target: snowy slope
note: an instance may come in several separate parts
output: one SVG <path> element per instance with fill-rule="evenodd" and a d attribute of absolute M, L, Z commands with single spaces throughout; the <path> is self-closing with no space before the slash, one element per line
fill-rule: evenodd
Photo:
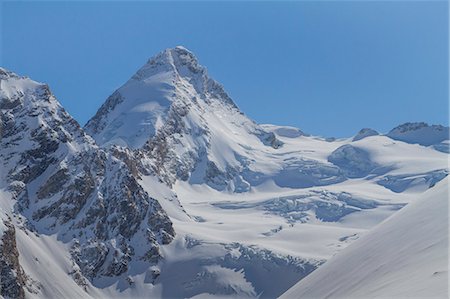
<path fill-rule="evenodd" d="M 448 241 L 449 231 L 448 218 L 449 180 L 446 179 L 431 189 L 422 194 L 406 207 L 385 221 L 359 240 L 335 256 L 316 271 L 285 293 L 281 298 L 448 298 Z"/>
<path fill-rule="evenodd" d="M 178 198 L 187 213 L 195 221 L 173 220 L 178 239 L 183 237 L 205 250 L 206 244 L 215 244 L 222 248 L 223 244 L 241 244 L 245 246 L 255 246 L 270 250 L 276 255 L 296 257 L 318 262 L 326 260 L 366 233 L 377 224 L 385 219 L 433 185 L 432 178 L 434 173 L 437 182 L 447 175 L 447 155 L 425 147 L 398 142 L 383 136 L 371 136 L 355 142 L 348 140 L 329 142 L 317 137 L 293 136 L 288 133 L 289 137 L 277 136 L 283 143 L 283 147 L 277 150 L 279 157 L 285 155 L 298 156 L 313 160 L 326 161 L 333 152 L 345 145 L 350 145 L 368 153 L 368 157 L 378 170 L 362 177 L 351 178 L 337 184 L 299 188 L 280 187 L 271 178 L 260 185 L 252 187 L 250 192 L 236 193 L 219 191 L 208 186 L 179 181 L 173 186 Z M 270 289 L 269 298 L 280 295 L 283 291 L 282 284 L 272 285 L 273 276 L 278 277 L 280 272 L 272 271 L 272 278 L 265 280 L 246 275 L 256 292 L 264 296 Z M 404 184 L 403 192 L 396 192 L 379 183 L 388 176 L 392 182 Z M 186 251 L 182 254 L 168 254 L 168 256 L 182 256 L 183 263 L 192 263 L 199 258 Z M 236 269 L 241 269 L 246 273 L 252 272 L 251 268 L 240 266 Z M 181 277 L 180 281 L 189 282 L 189 277 Z M 215 253 L 215 259 L 220 258 L 221 253 Z M 251 264 L 259 264 L 256 257 Z"/>

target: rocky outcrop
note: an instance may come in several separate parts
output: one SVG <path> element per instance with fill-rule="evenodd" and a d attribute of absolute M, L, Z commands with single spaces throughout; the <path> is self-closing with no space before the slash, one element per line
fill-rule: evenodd
<path fill-rule="evenodd" d="M 368 128 L 363 128 L 353 137 L 352 141 L 357 141 L 366 138 L 366 137 L 375 136 L 379 135 L 380 134 L 376 131 L 372 129 Z"/>
<path fill-rule="evenodd" d="M 342 169 L 346 176 L 350 178 L 363 177 L 367 175 L 379 165 L 371 161 L 368 153 L 362 149 L 348 144 L 340 147 L 331 153 L 332 154 L 328 157 L 328 161 L 334 164 Z"/>
<path fill-rule="evenodd" d="M 0 237 L 0 295 L 5 298 L 25 298 L 26 276 L 19 262 L 19 253 L 17 249 L 15 230 L 14 225 L 7 221 L 3 222 L 5 229 Z"/>

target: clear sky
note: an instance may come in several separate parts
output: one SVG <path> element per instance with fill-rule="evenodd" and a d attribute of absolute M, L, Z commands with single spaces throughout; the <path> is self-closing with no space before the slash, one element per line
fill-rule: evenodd
<path fill-rule="evenodd" d="M 328 136 L 351 136 L 363 127 L 370 127 L 384 132 L 401 123 L 411 121 L 448 124 L 449 68 L 448 1 L 388 1 L 252 2 L 11 2 L 2 3 L 1 18 L 1 65 L 17 73 L 48 84 L 63 105 L 82 125 L 92 116 L 108 96 L 152 56 L 166 48 L 182 45 L 194 52 L 213 78 L 222 83 L 241 110 L 258 122 L 295 126 L 313 134 Z"/>

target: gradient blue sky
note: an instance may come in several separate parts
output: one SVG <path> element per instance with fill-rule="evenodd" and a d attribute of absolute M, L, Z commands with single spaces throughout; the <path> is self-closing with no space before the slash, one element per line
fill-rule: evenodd
<path fill-rule="evenodd" d="M 350 136 L 363 127 L 371 127 L 384 132 L 401 123 L 411 121 L 448 124 L 449 68 L 448 53 L 448 1 L 436 1 L 310 2 L 153 2 L 10 2 L 2 2 L 1 19 L 1 65 L 21 75 L 26 75 L 38 81 L 47 82 L 64 107 L 82 124 L 92 116 L 108 96 L 131 76 L 149 58 L 165 48 L 183 45 L 194 52 L 213 78 L 222 83 L 242 111 L 258 122 L 297 126 L 307 132 L 327 136 Z"/>

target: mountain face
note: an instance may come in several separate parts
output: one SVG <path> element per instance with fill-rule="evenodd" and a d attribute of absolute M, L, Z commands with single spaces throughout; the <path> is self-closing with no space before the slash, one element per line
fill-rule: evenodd
<path fill-rule="evenodd" d="M 85 129 L 100 144 L 107 147 L 112 144 L 125 145 L 139 150 L 147 170 L 171 185 L 177 180 L 186 181 L 192 184 L 200 184 L 205 183 L 217 190 L 226 190 L 236 192 L 244 192 L 268 179 L 273 179 L 289 187 L 291 183 L 283 178 L 296 175 L 303 181 L 302 186 L 323 185 L 344 180 L 343 174 L 333 165 L 324 165 L 315 160 L 276 157 L 270 153 L 283 146 L 276 136 L 246 117 L 235 105 L 220 84 L 208 77 L 205 68 L 199 65 L 193 54 L 184 48 L 178 47 L 164 51 L 153 58 L 145 65 L 124 85 L 112 94 L 98 112 L 86 125 Z M 295 172 L 299 165 L 305 165 L 304 170 L 300 175 Z"/>
<path fill-rule="evenodd" d="M 244 170 L 253 174 L 247 165 L 249 162 L 244 145 L 248 143 L 255 144 L 262 148 L 278 148 L 282 144 L 271 134 L 242 114 L 220 84 L 208 77 L 206 69 L 200 65 L 194 55 L 182 46 L 164 51 L 148 61 L 131 79 L 111 95 L 93 118 L 86 124 L 85 129 L 101 146 L 108 146 L 112 144 L 124 145 L 134 149 L 139 149 L 150 170 L 170 185 L 178 179 L 195 183 L 205 182 L 219 190 L 229 189 L 235 191 L 247 191 L 251 183 L 240 175 Z"/>
<path fill-rule="evenodd" d="M 360 237 L 370 232 L 373 227 L 448 176 L 447 154 L 441 148 L 449 142 L 442 133 L 447 127 L 415 125 L 403 125 L 384 136 L 370 129 L 363 129 L 353 138 L 332 140 L 306 134 L 297 128 L 257 124 L 241 112 L 219 83 L 210 78 L 195 56 L 182 46 L 161 52 L 151 59 L 127 82 L 112 94 L 83 129 L 63 108 L 52 94 L 48 86 L 0 68 L 0 251 L 4 253 L 0 259 L 0 295 L 7 297 L 124 297 L 181 298 L 193 297 L 272 298 L 279 296 Z M 424 143 L 422 131 L 431 129 L 433 137 Z"/>
<path fill-rule="evenodd" d="M 31 231 L 40 234 L 56 234 L 60 240 L 68 245 L 74 265 L 72 272 L 80 284 L 85 284 L 83 276 L 92 279 L 103 276 L 115 276 L 128 271 L 130 262 L 137 259 L 155 264 L 161 257 L 159 249 L 160 244 L 168 244 L 174 237 L 172 223 L 156 199 L 150 197 L 138 183 L 139 176 L 127 162 L 131 158 L 126 149 L 112 148 L 107 151 L 99 149 L 91 137 L 87 136 L 77 122 L 68 115 L 55 99 L 47 86 L 19 76 L 1 69 L 0 74 L 1 78 L 0 103 L 2 122 L 0 160 L 2 164 L 1 183 L 15 201 L 13 211 L 24 216 L 22 225 Z"/>
<path fill-rule="evenodd" d="M 183 47 L 177 47 L 173 49 L 167 49 L 148 61 L 130 80 L 112 94 L 102 106 L 94 117 L 86 124 L 85 129 L 87 133 L 94 137 L 98 144 L 114 144 L 125 145 L 132 148 L 140 148 L 152 137 L 156 135 L 164 124 L 171 121 L 171 113 L 175 112 L 179 117 L 189 113 L 190 106 L 194 105 L 199 109 L 208 104 L 218 103 L 229 109 L 237 108 L 233 102 L 226 93 L 221 85 L 209 78 L 204 67 L 200 66 L 194 55 Z M 193 119 L 198 124 L 201 120 Z M 128 129 L 134 129 L 131 133 Z"/>

